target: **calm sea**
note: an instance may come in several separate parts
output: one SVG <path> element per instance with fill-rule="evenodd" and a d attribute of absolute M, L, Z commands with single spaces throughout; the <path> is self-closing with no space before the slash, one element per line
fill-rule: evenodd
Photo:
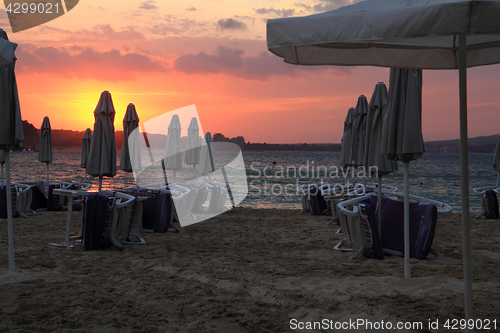
<path fill-rule="evenodd" d="M 245 162 L 249 192 L 247 198 L 242 202 L 242 206 L 262 208 L 301 208 L 300 198 L 295 189 L 299 185 L 324 181 L 335 183 L 341 179 L 337 177 L 335 166 L 339 165 L 340 153 L 265 152 L 244 152 L 243 157 Z M 420 159 L 410 163 L 410 193 L 450 204 L 456 212 L 460 210 L 460 174 L 458 154 L 426 154 Z M 481 186 L 496 185 L 497 175 L 492 166 L 493 154 L 470 154 L 469 163 L 471 191 L 471 211 L 480 211 L 479 197 L 473 193 L 472 188 Z M 65 151 L 53 151 L 53 163 L 49 166 L 51 180 L 71 181 L 84 181 L 84 169 L 80 169 L 80 151 L 63 150 Z M 37 160 L 37 153 L 12 152 L 11 156 L 13 181 L 26 180 L 44 180 L 46 176 L 46 165 Z M 103 188 L 117 188 L 135 185 L 133 175 L 119 170 L 115 178 L 104 178 Z M 403 172 L 401 163 L 400 170 L 384 177 L 383 183 L 396 186 L 403 190 Z M 96 178 L 86 178 L 96 186 L 97 182 Z M 367 183 L 373 183 L 377 179 L 371 178 Z M 191 166 L 186 166 L 186 170 L 192 170 Z M 120 161 L 120 151 L 116 160 Z M 337 176 L 344 177 L 340 171 Z M 293 172 L 294 168 L 296 171 L 295 178 Z M 191 171 L 184 174 L 192 175 Z"/>

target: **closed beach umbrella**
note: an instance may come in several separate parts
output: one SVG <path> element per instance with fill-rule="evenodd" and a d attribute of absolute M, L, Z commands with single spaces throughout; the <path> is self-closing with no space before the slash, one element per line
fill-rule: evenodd
<path fill-rule="evenodd" d="M 88 160 L 88 156 L 90 151 L 91 140 L 92 138 L 91 129 L 87 128 L 82 139 L 81 163 L 81 168 L 86 168 Z M 85 181 L 87 177 L 87 174 L 85 171 Z"/>
<path fill-rule="evenodd" d="M 404 223 L 405 247 L 404 251 L 405 259 L 405 278 L 411 278 L 410 259 L 409 192 L 409 162 L 420 158 L 424 152 L 424 146 L 421 129 L 422 117 L 422 70 L 412 69 L 391 69 L 390 74 L 389 97 L 388 111 L 384 119 L 382 142 L 382 150 L 390 160 L 404 161 Z"/>
<path fill-rule="evenodd" d="M 5 159 L 5 155 L 3 150 L 0 150 L 0 155 L 1 173 L 1 177 L 0 188 L 3 187 L 4 179 L 4 169 Z"/>
<path fill-rule="evenodd" d="M 11 148 L 19 148 L 24 138 L 24 136 L 15 73 L 15 65 L 16 59 L 14 54 L 17 44 L 9 42 L 6 32 L 0 29 L 0 66 L 3 66 L 0 75 L 0 150 L 4 151 L 4 155 L 6 171 L 6 186 L 8 230 L 8 246 L 9 268 L 11 272 L 15 272 L 15 260 L 12 213 L 12 204 L 10 192 L 11 185 L 10 172 L 10 159 L 9 153 Z"/>
<path fill-rule="evenodd" d="M 200 148 L 199 129 L 196 117 L 193 117 L 188 128 L 188 141 L 186 149 L 185 159 L 185 163 L 189 165 L 193 165 L 194 171 L 194 176 L 196 176 L 196 166 L 200 161 Z"/>
<path fill-rule="evenodd" d="M 500 63 L 500 1 L 448 0 L 429 1 L 423 0 L 410 1 L 400 0 L 367 0 L 324 13 L 302 17 L 269 20 L 267 24 L 267 41 L 269 50 L 289 63 L 307 65 L 329 65 L 374 66 L 402 68 L 439 69 L 459 69 L 460 128 L 460 156 L 462 224 L 466 320 L 473 320 L 470 243 L 470 224 L 467 115 L 467 68 Z"/>
<path fill-rule="evenodd" d="M 173 115 L 170 123 L 168 127 L 168 132 L 167 136 L 165 153 L 163 163 L 164 161 L 164 169 L 169 170 L 173 170 L 174 174 L 174 183 L 175 181 L 175 175 L 177 170 L 182 170 L 181 142 L 180 138 L 181 134 L 181 127 L 178 115 Z"/>
<path fill-rule="evenodd" d="M 397 170 L 397 162 L 387 159 L 381 148 L 383 131 L 383 119 L 387 112 L 388 94 L 386 85 L 382 82 L 379 82 L 375 87 L 373 94 L 368 105 L 368 109 L 366 129 L 365 147 L 364 162 L 364 166 L 367 171 L 371 173 L 371 167 L 376 167 L 378 179 L 378 198 L 381 199 L 382 186 L 382 176 Z M 378 208 L 378 227 L 379 235 L 381 238 L 381 219 L 382 209 Z"/>
<path fill-rule="evenodd" d="M 213 139 L 210 132 L 205 133 L 205 144 L 202 145 L 200 153 L 200 161 L 198 167 L 198 173 L 202 175 L 206 175 L 214 171 L 213 156 L 212 158 L 211 150 L 209 146 L 210 143 L 213 142 Z"/>
<path fill-rule="evenodd" d="M 397 170 L 397 163 L 387 159 L 384 152 L 382 152 L 381 148 L 383 132 L 383 119 L 387 112 L 388 94 L 386 85 L 382 82 L 380 82 L 376 85 L 370 101 L 368 105 L 368 109 L 366 129 L 364 164 L 365 168 L 369 170 L 370 166 L 376 166 L 379 177 L 385 175 Z"/>
<path fill-rule="evenodd" d="M 99 101 L 94 111 L 94 119 L 95 117 L 94 129 L 91 142 L 91 146 L 86 167 L 86 172 L 93 177 L 99 177 L 99 193 L 101 192 L 103 176 L 114 177 L 116 174 L 116 153 L 115 132 L 114 125 L 115 111 L 111 95 L 107 90 L 101 93 Z"/>
<path fill-rule="evenodd" d="M 139 122 L 139 118 L 134 104 L 130 103 L 127 108 L 123 121 L 123 132 L 124 138 L 121 158 L 120 165 L 120 169 L 127 172 L 134 172 L 133 163 L 138 164 L 135 169 L 138 171 L 141 169 L 141 161 L 140 140 L 129 140 L 129 137 L 138 126 Z"/>
<path fill-rule="evenodd" d="M 500 176 L 500 134 L 499 137 L 499 141 L 497 144 L 495 151 L 493 165 L 494 171 L 495 169 L 498 173 L 497 180 L 497 186 L 499 186 Z"/>
<path fill-rule="evenodd" d="M 39 153 L 38 158 L 41 163 L 46 163 L 47 171 L 47 196 L 50 184 L 49 179 L 49 164 L 52 163 L 52 147 L 51 132 L 51 128 L 49 118 L 45 115 L 40 131 L 40 136 L 41 136 Z"/>
<path fill-rule="evenodd" d="M 385 153 L 388 159 L 406 162 L 412 161 L 418 159 L 423 155 L 424 149 L 424 145 L 422 135 L 421 118 L 422 100 L 422 71 L 414 69 L 391 69 L 390 75 L 389 96 L 389 104 L 384 123 L 382 142 L 382 149 Z"/>
<path fill-rule="evenodd" d="M 366 131 L 366 122 L 368 105 L 366 97 L 362 94 L 358 99 L 357 104 L 354 110 L 353 115 L 352 140 L 352 155 L 351 162 L 354 167 L 358 167 L 363 165 L 364 159 L 364 150 Z"/>
<path fill-rule="evenodd" d="M 346 116 L 344 123 L 344 127 L 343 136 L 341 140 L 341 166 L 345 169 L 352 165 L 352 136 L 353 118 L 353 114 L 356 110 L 354 108 L 350 108 Z"/>

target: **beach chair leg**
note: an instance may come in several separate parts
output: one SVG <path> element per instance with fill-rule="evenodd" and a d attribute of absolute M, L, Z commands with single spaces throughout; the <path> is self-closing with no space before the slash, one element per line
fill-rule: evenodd
<path fill-rule="evenodd" d="M 132 234 L 134 235 L 130 235 L 125 242 L 122 242 L 122 244 L 138 245 L 142 245 L 146 244 L 146 241 L 136 234 Z M 130 239 L 134 237 L 138 239 L 139 240 L 135 242 L 130 240 Z"/>
<path fill-rule="evenodd" d="M 178 226 L 172 223 L 171 225 L 170 223 L 169 229 L 171 228 L 175 230 L 174 232 L 176 233 L 180 233 L 181 231 L 181 230 L 180 226 Z"/>
<path fill-rule="evenodd" d="M 344 238 L 343 240 L 334 247 L 334 250 L 341 251 L 353 251 L 356 249 L 348 248 L 344 248 L 340 247 L 343 246 L 345 241 L 348 239 Z"/>
<path fill-rule="evenodd" d="M 54 244 L 56 243 L 49 244 L 49 248 L 54 249 L 70 250 L 74 247 L 70 243 L 71 222 L 73 206 L 73 199 L 71 194 L 68 198 L 69 205 L 68 208 L 67 218 L 66 235 L 64 243 Z"/>
<path fill-rule="evenodd" d="M 444 255 L 440 252 L 437 250 L 433 248 L 431 248 L 430 251 L 430 253 L 437 257 L 444 257 Z"/>
<path fill-rule="evenodd" d="M 360 249 L 351 256 L 350 259 L 356 259 L 357 257 L 365 252 L 365 249 L 363 248 L 361 249 Z"/>

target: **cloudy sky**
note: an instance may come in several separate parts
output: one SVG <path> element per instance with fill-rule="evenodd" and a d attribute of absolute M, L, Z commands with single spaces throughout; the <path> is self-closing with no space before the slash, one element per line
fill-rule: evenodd
<path fill-rule="evenodd" d="M 334 9 L 347 4 L 349 0 L 299 0 L 290 2 L 274 0 L 190 0 L 184 1 L 84 0 L 64 16 L 38 27 L 12 34 L 5 11 L 0 12 L 1 25 L 13 42 L 18 43 L 16 68 L 22 116 L 39 128 L 44 116 L 49 116 L 54 129 L 84 130 L 93 125 L 93 111 L 103 90 L 110 90 L 117 112 L 115 126 L 118 131 L 128 103 L 134 103 L 143 122 L 169 111 L 192 104 L 196 105 L 204 130 L 231 136 L 243 135 L 249 142 L 300 143 L 340 142 L 345 115 L 350 106 L 355 106 L 359 95 L 364 94 L 369 100 L 377 81 L 388 83 L 389 69 L 368 67 L 303 67 L 286 64 L 266 50 L 266 19 L 307 15 Z M 458 71 L 424 71 L 423 108 L 423 131 L 425 141 L 458 138 Z M 499 133 L 500 65 L 469 69 L 469 137 Z"/>

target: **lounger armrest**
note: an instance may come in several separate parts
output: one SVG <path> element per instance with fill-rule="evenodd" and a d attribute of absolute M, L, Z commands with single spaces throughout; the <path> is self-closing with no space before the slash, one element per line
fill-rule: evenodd
<path fill-rule="evenodd" d="M 132 204 L 135 199 L 135 197 L 131 195 L 119 192 L 117 192 L 113 195 L 117 198 L 122 199 L 119 203 L 117 201 L 116 206 L 118 208 L 120 208 L 127 205 Z"/>
<path fill-rule="evenodd" d="M 435 205 L 438 209 L 438 214 L 441 215 L 447 214 L 451 212 L 452 211 L 452 207 L 448 204 L 438 201 L 418 196 L 414 195 L 410 195 L 409 198 L 416 201 L 420 203 Z M 382 190 L 382 194 L 387 194 L 401 198 L 404 198 L 404 193 L 396 192 L 391 192 Z"/>
<path fill-rule="evenodd" d="M 373 194 L 369 194 L 349 200 L 344 201 L 338 204 L 337 206 L 340 210 L 341 213 L 346 215 L 353 216 L 357 216 L 359 211 L 359 209 L 356 204 L 368 200 L 371 196 Z M 352 204 L 353 210 L 349 210 L 345 207 L 351 206 Z"/>
<path fill-rule="evenodd" d="M 499 188 L 496 186 L 486 186 L 482 187 L 474 188 L 474 192 L 479 195 L 485 194 L 483 193 L 488 190 L 493 190 L 498 193 L 500 193 L 500 188 Z"/>

